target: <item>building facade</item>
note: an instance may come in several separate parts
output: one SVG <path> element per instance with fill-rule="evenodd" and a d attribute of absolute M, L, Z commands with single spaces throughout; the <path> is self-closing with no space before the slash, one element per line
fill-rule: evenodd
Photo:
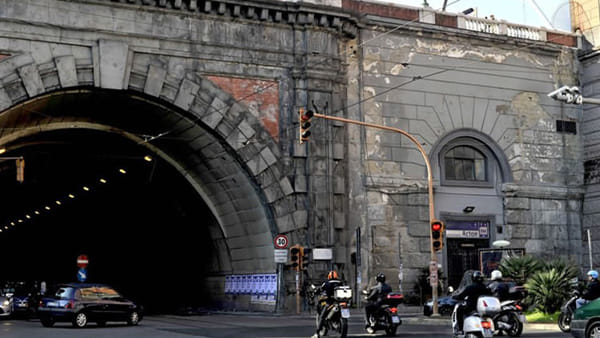
<path fill-rule="evenodd" d="M 303 247 L 332 249 L 332 260 L 312 260 L 305 278 L 317 283 L 328 269 L 337 268 L 356 289 L 365 287 L 378 272 L 385 272 L 391 284 L 409 292 L 430 262 L 428 172 L 418 147 L 400 133 L 313 118 L 309 143 L 298 142 L 298 110 L 315 109 L 321 113 L 404 130 L 414 136 L 430 160 L 436 218 L 446 222 L 444 250 L 436 254 L 444 278 L 454 287 L 465 269 L 480 267 L 478 249 L 491 248 L 493 242 L 501 239 L 540 257 L 562 256 L 580 264 L 584 253 L 584 224 L 595 224 L 593 158 L 593 124 L 580 107 L 558 103 L 545 95 L 562 85 L 593 84 L 594 56 L 581 57 L 582 38 L 578 35 L 551 31 L 420 8 L 401 7 L 361 1 L 113 1 L 103 0 L 26 2 L 5 0 L 0 15 L 0 107 L 3 126 L 0 143 L 13 147 L 36 133 L 73 128 L 103 130 L 143 143 L 142 135 L 159 135 L 160 130 L 170 130 L 171 138 L 143 144 L 174 166 L 204 200 L 212 214 L 197 223 L 209 228 L 215 252 L 206 280 L 216 302 L 242 308 L 252 307 L 251 295 L 224 295 L 226 275 L 278 273 L 280 277 L 279 310 L 291 310 L 296 288 L 294 270 L 274 262 L 273 238 L 280 233 Z M 102 101 L 103 115 L 92 109 L 84 115 L 75 108 Z M 29 112 L 63 106 L 42 118 Z M 127 115 L 116 104 L 137 108 Z M 274 304 L 253 307 L 273 311 Z"/>

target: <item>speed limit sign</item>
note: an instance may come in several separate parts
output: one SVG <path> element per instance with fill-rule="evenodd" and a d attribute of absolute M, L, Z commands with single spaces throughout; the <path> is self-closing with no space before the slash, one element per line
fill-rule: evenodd
<path fill-rule="evenodd" d="M 277 235 L 274 239 L 274 244 L 275 248 L 279 249 L 283 249 L 287 248 L 288 244 L 288 240 L 287 236 L 283 235 Z"/>

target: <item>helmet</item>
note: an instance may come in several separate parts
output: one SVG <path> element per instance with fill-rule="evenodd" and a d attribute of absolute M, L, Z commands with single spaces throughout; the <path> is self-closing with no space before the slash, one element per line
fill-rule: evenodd
<path fill-rule="evenodd" d="M 333 270 L 328 273 L 328 280 L 335 279 L 339 279 L 338 274 L 336 271 Z"/>
<path fill-rule="evenodd" d="M 473 282 L 482 283 L 483 281 L 483 276 L 481 272 L 479 271 L 474 271 L 472 274 L 472 280 Z"/>
<path fill-rule="evenodd" d="M 376 281 L 379 282 L 384 283 L 386 279 L 385 275 L 383 273 L 379 273 L 376 277 Z"/>
<path fill-rule="evenodd" d="M 598 271 L 594 270 L 589 270 L 591 271 L 588 271 L 587 275 L 590 276 L 594 279 L 598 279 L 599 275 Z"/>
<path fill-rule="evenodd" d="M 498 270 L 493 270 L 491 274 L 491 279 L 494 280 L 501 280 L 503 278 L 502 273 Z"/>

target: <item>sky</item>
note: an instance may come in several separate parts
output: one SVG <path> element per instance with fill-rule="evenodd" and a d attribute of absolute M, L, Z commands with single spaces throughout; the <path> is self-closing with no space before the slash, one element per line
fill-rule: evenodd
<path fill-rule="evenodd" d="M 447 0 L 447 4 L 446 11 L 455 13 L 459 13 L 466 9 L 472 8 L 476 11 L 469 15 L 483 18 L 492 15 L 498 20 L 505 20 L 511 23 L 521 24 L 536 27 L 543 27 L 557 30 L 570 31 L 569 4 L 568 0 Z M 423 7 L 424 0 L 377 0 L 375 1 L 386 3 L 393 3 L 417 7 Z M 444 2 L 443 0 L 426 0 L 430 7 L 436 10 L 441 10 Z"/>

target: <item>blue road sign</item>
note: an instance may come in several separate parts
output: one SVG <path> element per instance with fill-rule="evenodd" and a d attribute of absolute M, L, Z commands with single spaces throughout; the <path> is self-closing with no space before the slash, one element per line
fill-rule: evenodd
<path fill-rule="evenodd" d="M 85 281 L 87 278 L 87 272 L 85 268 L 81 268 L 78 270 L 77 277 L 80 282 L 85 282 Z"/>

